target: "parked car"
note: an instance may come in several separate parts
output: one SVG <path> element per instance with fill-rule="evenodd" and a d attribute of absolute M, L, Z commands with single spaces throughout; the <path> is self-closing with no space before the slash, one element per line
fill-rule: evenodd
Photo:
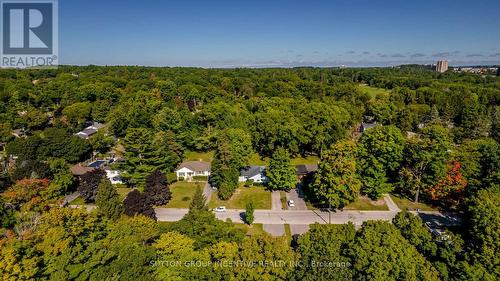
<path fill-rule="evenodd" d="M 226 207 L 224 206 L 221 206 L 217 207 L 213 210 L 216 212 L 224 212 L 226 211 Z"/>
<path fill-rule="evenodd" d="M 288 202 L 288 206 L 291 207 L 295 207 L 295 202 L 293 200 L 289 200 Z"/>

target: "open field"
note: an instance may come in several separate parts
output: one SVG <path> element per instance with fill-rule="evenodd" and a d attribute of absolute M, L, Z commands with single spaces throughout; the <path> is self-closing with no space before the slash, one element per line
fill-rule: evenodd
<path fill-rule="evenodd" d="M 400 195 L 389 194 L 394 202 L 401 210 L 407 209 L 413 211 L 417 209 L 421 209 L 423 211 L 438 211 L 438 208 L 424 203 L 415 203 L 411 200 Z"/>
<path fill-rule="evenodd" d="M 184 161 L 199 161 L 200 159 L 203 161 L 207 162 L 211 162 L 214 153 L 213 151 L 205 152 L 201 152 L 188 151 L 184 152 Z"/>
<path fill-rule="evenodd" d="M 390 93 L 390 91 L 385 89 L 373 87 L 366 85 L 361 85 L 358 85 L 359 89 L 363 92 L 364 92 L 368 93 L 373 99 L 377 94 L 387 93 L 385 94 Z"/>
<path fill-rule="evenodd" d="M 213 193 L 211 199 L 209 203 L 209 208 L 214 208 L 220 206 L 224 206 L 228 209 L 245 209 L 247 202 L 253 202 L 255 209 L 271 209 L 271 192 L 264 189 L 264 187 L 259 187 L 255 186 L 251 187 L 242 187 L 240 186 L 229 200 L 224 201 L 219 199 L 216 192 Z"/>

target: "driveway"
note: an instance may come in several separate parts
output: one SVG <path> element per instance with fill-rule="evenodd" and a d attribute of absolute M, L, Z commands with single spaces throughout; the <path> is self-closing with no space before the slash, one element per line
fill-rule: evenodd
<path fill-rule="evenodd" d="M 307 224 L 291 224 L 290 227 L 292 237 L 294 235 L 300 235 L 306 233 L 308 230 L 309 232 L 310 226 Z"/>
<path fill-rule="evenodd" d="M 211 196 L 214 191 L 214 190 L 210 185 L 207 181 L 204 187 L 203 193 L 206 199 L 206 200 L 207 206 L 211 198 Z"/>
<path fill-rule="evenodd" d="M 273 191 L 271 195 L 272 199 L 272 210 L 282 210 L 282 205 L 281 200 L 280 191 Z"/>
<path fill-rule="evenodd" d="M 264 231 L 265 231 L 271 235 L 276 237 L 279 236 L 283 236 L 285 233 L 285 228 L 283 224 L 264 224 L 263 227 Z"/>
<path fill-rule="evenodd" d="M 301 195 L 300 197 L 299 195 L 300 189 L 298 186 L 296 189 L 293 189 L 286 193 L 287 205 L 289 200 L 293 200 L 295 204 L 295 207 L 292 207 L 288 206 L 288 210 L 307 210 L 307 207 L 305 202 Z"/>
<path fill-rule="evenodd" d="M 392 211 L 397 212 L 401 211 L 400 209 L 395 203 L 392 199 L 389 194 L 384 194 L 383 199 L 384 197 L 385 202 L 388 207 L 389 211 Z"/>

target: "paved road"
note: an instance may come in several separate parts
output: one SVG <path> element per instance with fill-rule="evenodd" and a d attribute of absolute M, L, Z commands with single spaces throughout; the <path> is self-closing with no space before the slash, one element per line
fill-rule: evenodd
<path fill-rule="evenodd" d="M 297 225 L 292 224 L 291 226 L 290 224 L 291 235 L 300 235 L 307 232 L 310 228 L 310 226 L 309 224 Z"/>
<path fill-rule="evenodd" d="M 77 192 L 74 192 L 74 193 L 67 195 L 64 199 L 62 205 L 64 206 L 68 204 L 74 200 L 81 195 Z"/>
<path fill-rule="evenodd" d="M 329 216 L 328 212 L 315 211 L 311 210 L 255 210 L 254 214 L 255 218 L 254 222 L 265 224 L 287 224 L 302 225 L 318 223 L 324 224 L 329 222 Z M 357 225 L 361 225 L 364 221 L 371 220 L 391 220 L 395 216 L 397 212 L 385 211 L 339 211 L 331 213 L 331 223 L 336 224 L 342 224 L 350 221 Z M 156 214 L 159 221 L 176 221 L 181 219 L 188 211 L 188 209 L 156 208 Z M 217 218 L 223 220 L 230 219 L 234 222 L 243 223 L 242 219 L 244 210 L 230 209 L 220 213 L 215 213 Z"/>
<path fill-rule="evenodd" d="M 272 205 L 272 210 L 282 210 L 282 205 L 281 200 L 280 191 L 274 191 L 271 193 Z"/>
<path fill-rule="evenodd" d="M 289 200 L 293 200 L 295 204 L 295 207 L 292 207 L 288 206 L 288 209 L 291 210 L 307 210 L 307 207 L 305 202 L 303 198 L 300 197 L 298 192 L 300 192 L 299 188 L 295 188 L 297 189 L 293 189 L 286 193 L 287 204 Z"/>

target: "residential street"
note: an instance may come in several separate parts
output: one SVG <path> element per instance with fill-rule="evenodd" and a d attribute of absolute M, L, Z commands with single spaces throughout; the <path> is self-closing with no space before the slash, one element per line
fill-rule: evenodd
<path fill-rule="evenodd" d="M 308 210 L 255 210 L 255 223 L 270 224 L 288 224 L 307 225 L 317 223 L 324 224 L 329 222 L 329 216 L 328 212 Z M 360 226 L 364 221 L 371 220 L 391 220 L 395 216 L 397 212 L 385 211 L 338 211 L 331 213 L 331 223 L 336 224 L 342 224 L 350 221 Z M 156 214 L 159 221 L 176 221 L 181 219 L 188 211 L 188 209 L 156 208 Z M 234 222 L 243 223 L 242 216 L 245 210 L 229 209 L 224 212 L 216 213 L 216 217 L 222 220 L 230 219 Z"/>

